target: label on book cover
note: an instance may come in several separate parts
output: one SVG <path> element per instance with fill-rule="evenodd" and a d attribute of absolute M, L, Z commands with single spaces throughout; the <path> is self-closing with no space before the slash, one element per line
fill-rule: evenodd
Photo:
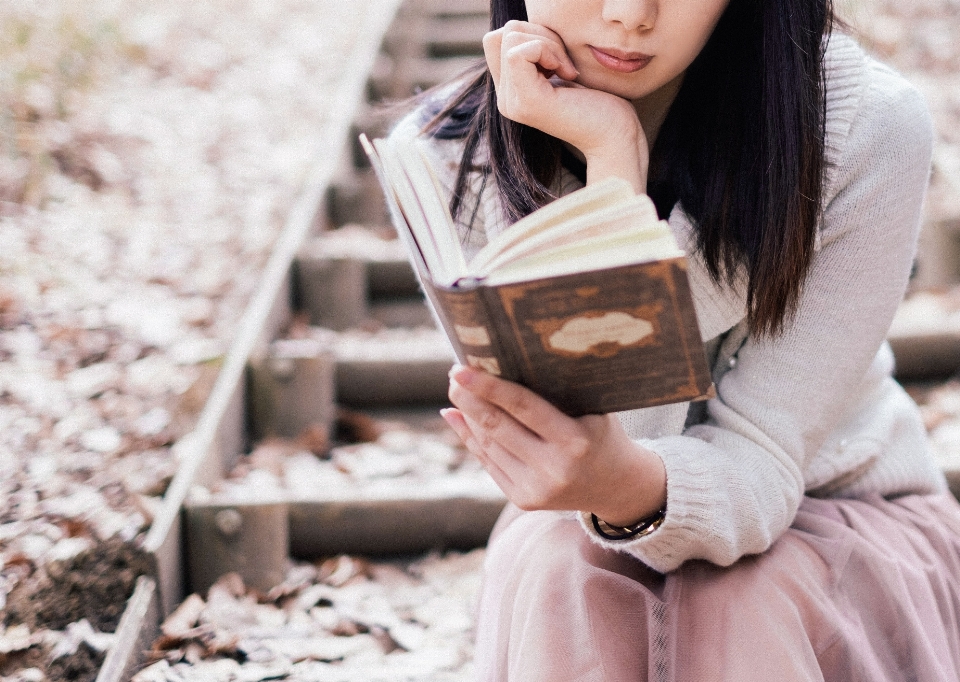
<path fill-rule="evenodd" d="M 487 290 L 487 308 L 497 314 L 490 321 L 494 346 L 504 338 L 505 356 L 518 368 L 521 382 L 572 416 L 594 413 L 606 413 L 689 400 L 705 394 L 711 382 L 682 259 L 677 258 L 504 285 Z M 505 373 L 512 368 L 503 363 Z"/>
<path fill-rule="evenodd" d="M 499 363 L 496 358 L 489 356 L 480 357 L 471 355 L 467 355 L 466 357 L 468 365 L 475 368 L 496 376 L 501 376 L 502 372 Z"/>
<path fill-rule="evenodd" d="M 546 351 L 577 358 L 587 355 L 598 357 L 611 357 L 626 348 L 641 347 L 651 342 L 656 331 L 654 322 L 661 311 L 657 304 L 628 311 L 589 312 L 566 318 L 553 318 L 537 320 L 532 325 L 540 337 Z"/>
<path fill-rule="evenodd" d="M 463 344 L 473 346 L 491 346 L 491 339 L 487 329 L 482 326 L 468 326 L 455 324 L 454 327 L 457 337 Z"/>

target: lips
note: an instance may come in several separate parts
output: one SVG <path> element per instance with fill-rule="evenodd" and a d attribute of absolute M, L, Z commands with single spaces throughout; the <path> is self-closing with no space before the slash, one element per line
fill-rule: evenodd
<path fill-rule="evenodd" d="M 652 60 L 652 56 L 643 54 L 638 52 L 627 52 L 611 48 L 599 48 L 592 46 L 588 46 L 590 50 L 597 62 L 608 69 L 623 73 L 632 73 L 641 70 Z"/>

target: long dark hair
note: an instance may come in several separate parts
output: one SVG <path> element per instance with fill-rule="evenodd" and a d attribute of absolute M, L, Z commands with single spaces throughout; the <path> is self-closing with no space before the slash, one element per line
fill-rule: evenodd
<path fill-rule="evenodd" d="M 696 225 L 697 247 L 714 279 L 731 282 L 741 273 L 748 277 L 747 305 L 750 330 L 758 334 L 777 334 L 795 309 L 812 257 L 820 209 L 824 167 L 825 93 L 823 61 L 826 41 L 834 22 L 831 0 L 731 0 L 705 47 L 689 68 L 651 152 L 649 193 L 662 217 L 666 217 L 677 202 Z M 471 172 L 491 172 L 508 222 L 516 221 L 553 199 L 552 188 L 561 168 L 562 142 L 533 128 L 513 122 L 499 114 L 491 76 L 481 64 L 454 97 L 440 106 L 425 130 L 436 137 L 464 139 L 465 147 L 450 207 L 455 217 L 463 213 Z M 491 0 L 491 30 L 499 29 L 511 19 L 527 20 L 524 0 Z M 482 143 L 488 148 L 488 167 L 478 169 L 473 162 Z"/>

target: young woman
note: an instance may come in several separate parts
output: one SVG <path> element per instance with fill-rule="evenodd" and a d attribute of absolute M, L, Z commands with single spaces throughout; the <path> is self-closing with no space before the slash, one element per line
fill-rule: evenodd
<path fill-rule="evenodd" d="M 476 666 L 479 680 L 657 680 L 807 680 L 960 680 L 960 512 L 930 454 L 916 407 L 891 377 L 893 357 L 884 339 L 910 273 L 931 155 L 931 124 L 919 94 L 833 27 L 830 0 L 494 0 L 484 71 L 445 89 L 397 126 L 394 136 L 422 136 L 450 195 L 468 253 L 515 220 L 558 196 L 613 174 L 649 194 L 691 258 L 689 269 L 700 326 L 718 392 L 714 400 L 572 419 L 519 385 L 462 366 L 452 370 L 447 420 L 511 500 L 490 540 L 477 634 Z"/>

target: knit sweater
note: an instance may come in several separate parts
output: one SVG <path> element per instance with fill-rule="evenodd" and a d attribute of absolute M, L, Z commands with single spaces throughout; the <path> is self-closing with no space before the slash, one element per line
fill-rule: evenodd
<path fill-rule="evenodd" d="M 662 458 L 667 472 L 667 512 L 663 524 L 652 534 L 626 541 L 607 541 L 594 532 L 588 515 L 579 513 L 582 529 L 598 543 L 632 554 L 657 571 L 666 572 L 693 558 L 728 566 L 744 555 L 763 552 L 791 525 L 803 496 L 856 496 L 874 492 L 887 496 L 943 491 L 946 484 L 933 459 L 917 407 L 892 377 L 893 357 L 885 336 L 906 286 L 914 255 L 931 156 L 932 125 L 921 95 L 898 75 L 865 55 L 850 37 L 834 34 L 826 51 L 826 163 L 822 220 L 816 237 L 815 254 L 797 309 L 779 337 L 756 337 L 747 331 L 745 282 L 731 286 L 714 282 L 695 250 L 695 229 L 678 204 L 668 219 L 680 245 L 690 254 L 689 275 L 700 326 L 718 395 L 705 403 L 683 403 L 619 413 L 627 434 Z M 462 226 L 461 241 L 470 255 L 505 227 L 495 189 L 490 181 L 481 189 L 479 179 L 472 190 L 481 192 L 471 226 Z M 429 138 L 428 151 L 447 191 L 452 191 L 463 143 Z M 415 113 L 400 123 L 392 135 L 417 136 L 422 120 Z M 582 185 L 565 170 L 559 182 L 564 194 Z"/>

